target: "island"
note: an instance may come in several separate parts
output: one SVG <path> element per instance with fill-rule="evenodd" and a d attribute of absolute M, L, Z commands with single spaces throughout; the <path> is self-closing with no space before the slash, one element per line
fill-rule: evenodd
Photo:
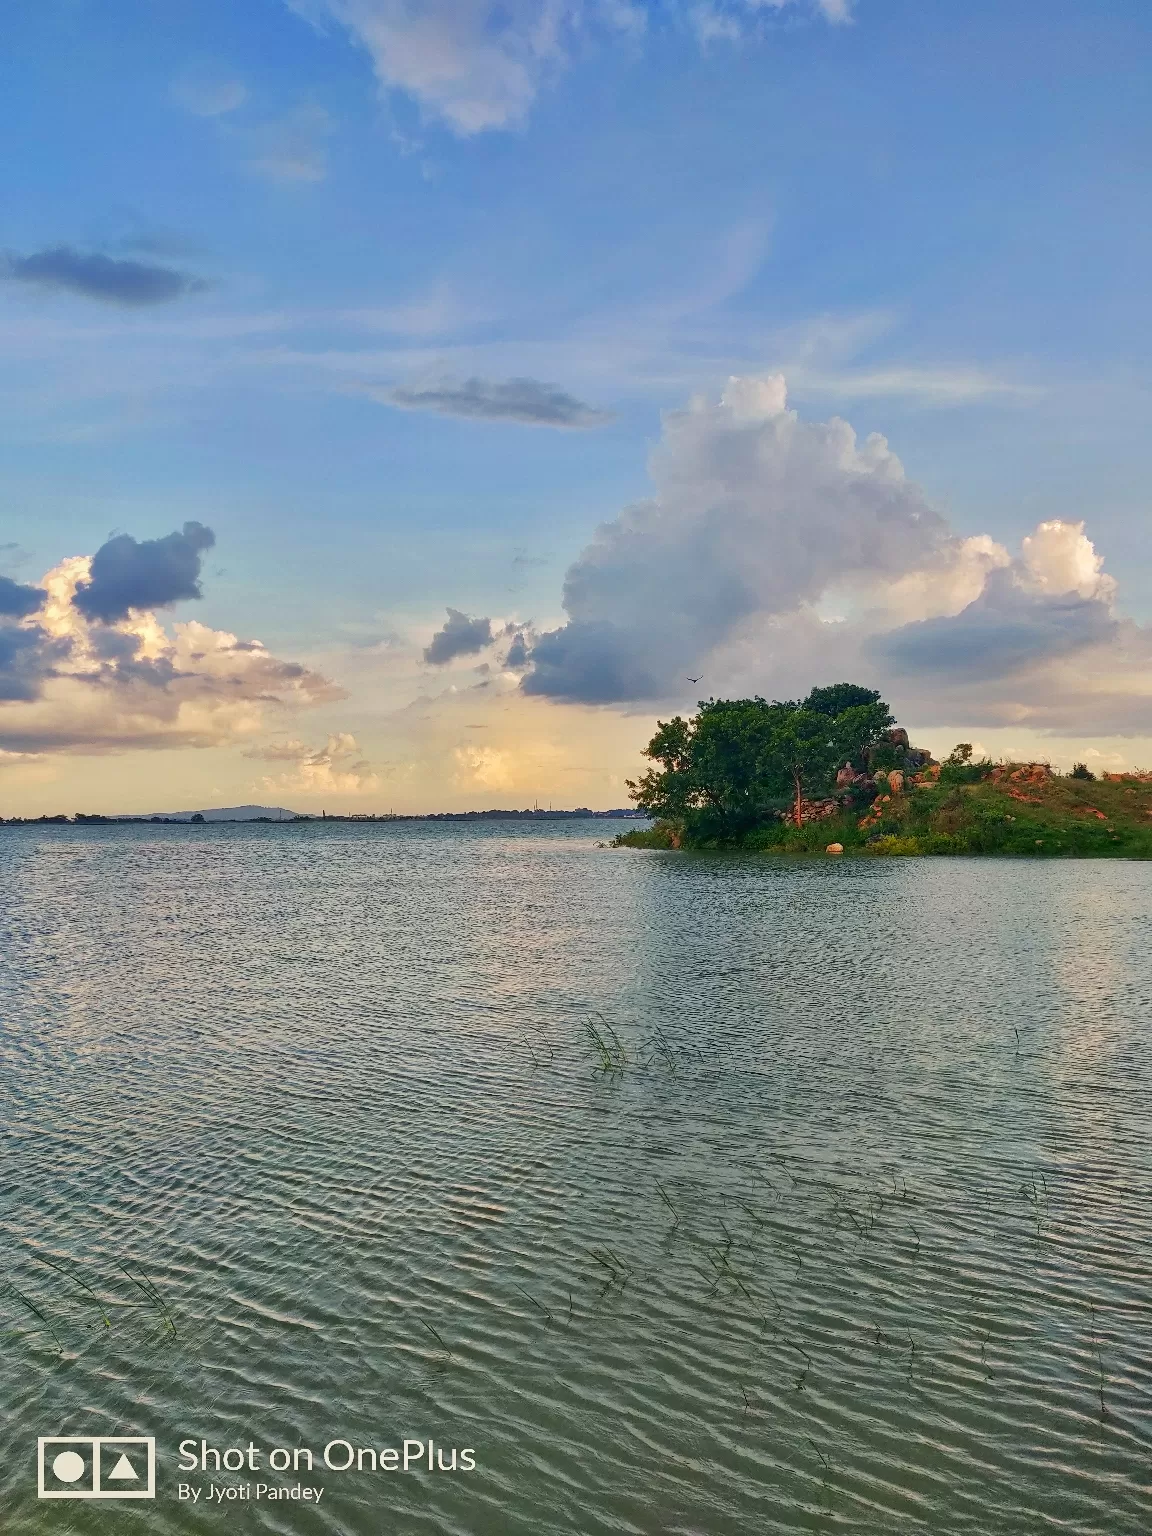
<path fill-rule="evenodd" d="M 628 785 L 633 800 L 654 824 L 617 835 L 612 846 L 672 850 L 738 849 L 768 853 L 849 856 L 982 855 L 1152 858 L 1152 774 L 1143 772 L 1093 774 L 1082 762 L 1060 775 L 1047 763 L 976 760 L 971 743 L 959 743 L 942 763 L 910 741 L 876 690 L 844 683 L 813 689 L 804 700 L 709 699 L 690 717 L 661 722 L 643 753 L 654 766 Z"/>

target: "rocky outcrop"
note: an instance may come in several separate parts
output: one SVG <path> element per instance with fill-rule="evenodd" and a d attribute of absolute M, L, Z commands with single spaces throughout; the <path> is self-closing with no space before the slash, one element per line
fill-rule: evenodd
<path fill-rule="evenodd" d="M 843 802 L 836 797 L 817 800 L 802 799 L 800 809 L 800 823 L 805 824 L 831 818 L 841 813 L 844 808 Z M 796 823 L 795 807 L 791 806 L 776 813 L 779 818 L 791 824 Z"/>
<path fill-rule="evenodd" d="M 1042 762 L 1030 763 L 1002 763 L 994 767 L 988 777 L 992 783 L 1007 783 L 1021 787 L 1036 786 L 1046 783 L 1054 777 L 1050 764 Z"/>
<path fill-rule="evenodd" d="M 930 765 L 935 761 L 929 749 L 911 746 L 907 730 L 894 726 L 868 748 L 865 755 L 869 768 L 873 768 L 877 760 L 894 753 L 898 759 L 897 766 L 905 771 L 914 771 Z"/>

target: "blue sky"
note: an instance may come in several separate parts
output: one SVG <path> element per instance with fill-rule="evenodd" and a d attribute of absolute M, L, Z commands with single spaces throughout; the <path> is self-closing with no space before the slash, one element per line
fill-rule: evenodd
<path fill-rule="evenodd" d="M 1074 588 L 1137 623 L 1152 615 L 1146 448 L 1152 236 L 1148 91 L 1152 18 L 1146 6 L 880 0 L 692 5 L 573 0 L 493 7 L 476 0 L 248 0 L 39 0 L 8 15 L 0 91 L 6 143 L 20 147 L 0 164 L 7 281 L 0 284 L 3 554 L 9 576 L 33 584 L 65 556 L 92 555 L 113 532 L 156 540 L 193 519 L 215 530 L 198 601 L 176 602 L 160 615 L 250 637 L 335 681 L 346 697 L 303 720 L 147 745 L 128 729 L 119 748 L 12 726 L 8 783 L 48 800 L 73 772 L 116 775 L 107 755 L 129 755 L 141 785 L 175 752 L 183 786 L 262 787 L 243 752 L 290 740 L 302 753 L 351 734 L 366 768 L 348 795 L 399 793 L 406 774 L 463 804 L 502 788 L 565 789 L 528 751 L 523 776 L 509 768 L 527 715 L 507 727 L 503 784 L 433 768 L 462 750 L 449 728 L 409 751 L 400 721 L 465 682 L 420 658 L 446 607 L 565 636 L 564 572 L 580 569 L 595 528 L 653 490 L 649 456 L 669 439 L 663 415 L 721 395 L 728 377 L 787 376 L 789 408 L 810 424 L 844 416 L 860 438 L 881 432 L 957 542 L 981 534 L 1013 553 L 1038 522 L 1080 523 L 1121 589 Z M 572 767 L 572 742 L 643 739 L 643 717 L 677 701 L 666 688 L 616 697 L 566 684 L 541 717 L 572 782 L 618 803 L 623 758 L 601 784 L 591 763 Z M 967 695 L 930 728 L 1032 729 L 1112 753 L 1116 718 L 1024 720 L 1005 697 L 985 718 Z M 710 630 L 704 661 L 720 685 L 789 686 L 796 665 L 741 634 L 739 667 Z M 100 257 L 184 281 L 172 296 L 128 304 L 94 292 L 91 261 Z M 847 568 L 805 599 L 839 620 Z M 36 256 L 65 250 L 71 279 L 35 266 Z M 886 684 L 913 713 L 932 688 Z M 0 705 L 3 727 L 44 700 Z M 475 651 L 460 665 L 497 670 L 501 658 Z M 906 623 L 938 617 L 938 606 L 898 612 Z M 527 672 L 499 708 L 515 715 Z"/>

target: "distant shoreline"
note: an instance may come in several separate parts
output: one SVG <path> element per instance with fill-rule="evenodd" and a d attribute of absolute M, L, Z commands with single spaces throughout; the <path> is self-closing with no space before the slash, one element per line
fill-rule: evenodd
<path fill-rule="evenodd" d="M 368 813 L 340 814 L 226 817 L 197 813 L 170 816 L 78 814 L 73 817 L 62 814 L 29 818 L 0 818 L 0 826 L 13 827 L 137 825 L 142 826 L 167 825 L 174 826 L 267 825 L 287 826 L 320 823 L 375 824 L 401 822 L 559 821 L 576 820 L 648 820 L 647 814 L 634 808 L 625 808 L 602 811 L 581 808 L 573 810 L 510 810 L 496 809 L 481 811 L 422 813 Z"/>

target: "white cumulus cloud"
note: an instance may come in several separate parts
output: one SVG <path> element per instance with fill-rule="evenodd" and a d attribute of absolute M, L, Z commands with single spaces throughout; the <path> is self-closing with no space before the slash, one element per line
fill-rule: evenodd
<path fill-rule="evenodd" d="M 261 782 L 266 789 L 312 795 L 328 793 L 340 796 L 372 793 L 380 787 L 381 776 L 364 757 L 356 738 L 349 732 L 332 733 L 323 745 L 317 747 L 293 740 L 249 750 L 245 756 L 292 765 L 279 775 L 265 776 Z"/>
<path fill-rule="evenodd" d="M 884 438 L 875 433 L 862 442 L 842 418 L 810 423 L 789 408 L 781 376 L 731 379 L 719 402 L 700 401 L 668 416 L 650 466 L 655 495 L 603 524 L 567 573 L 562 598 L 568 622 L 533 638 L 523 691 L 560 701 L 636 708 L 682 704 L 704 695 L 802 692 L 814 684 L 850 677 L 882 688 L 899 711 L 923 720 L 1083 734 L 1139 734 L 1152 728 L 1152 632 L 1118 612 L 1118 589 L 1081 522 L 1055 519 L 1039 523 L 1014 554 L 989 534 L 959 535 L 911 480 Z"/>
<path fill-rule="evenodd" d="M 14 653 L 17 686 L 4 688 L 4 646 L 0 644 L 0 750 L 21 753 L 97 753 L 141 748 L 208 747 L 252 740 L 278 715 L 341 698 L 343 692 L 310 668 L 273 656 L 259 641 L 245 640 L 195 621 L 176 621 L 167 629 L 153 610 L 137 608 L 113 623 L 90 617 L 76 605 L 77 591 L 92 579 L 93 557 L 76 555 L 61 562 L 40 580 L 47 597 L 39 610 L 5 629 L 0 641 L 21 635 L 27 643 Z"/>
<path fill-rule="evenodd" d="M 874 433 L 862 443 L 843 419 L 811 424 L 787 408 L 783 378 L 732 379 L 718 404 L 697 400 L 685 411 L 670 414 L 650 466 L 657 494 L 598 528 L 594 541 L 568 571 L 563 589 L 568 623 L 537 640 L 525 691 L 586 702 L 609 703 L 675 697 L 686 674 L 698 672 L 701 658 L 730 637 L 739 623 L 757 614 L 784 613 L 819 597 L 844 576 L 895 579 L 945 556 L 950 538 L 947 524 L 905 472 L 884 438 Z"/>

